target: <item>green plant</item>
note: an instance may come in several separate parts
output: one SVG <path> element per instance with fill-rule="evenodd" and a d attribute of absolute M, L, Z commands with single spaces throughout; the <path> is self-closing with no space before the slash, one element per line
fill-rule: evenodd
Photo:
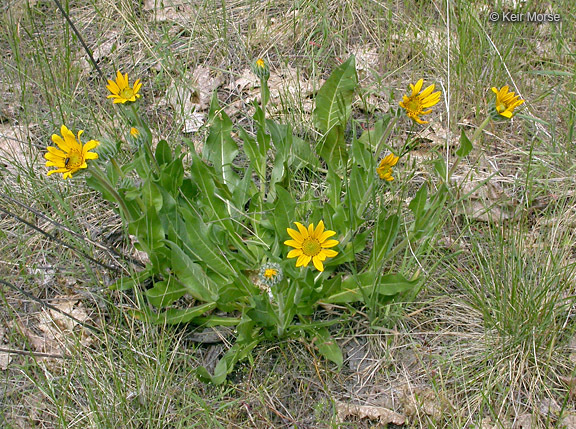
<path fill-rule="evenodd" d="M 113 288 L 124 290 L 133 289 L 140 307 L 131 311 L 134 317 L 153 324 L 235 325 L 237 340 L 218 363 L 213 376 L 200 367 L 197 374 L 204 380 L 222 384 L 238 360 L 246 357 L 264 339 L 304 336 L 314 343 L 322 355 L 339 365 L 343 362 L 342 352 L 327 330 L 340 319 L 316 321 L 313 316 L 318 305 L 364 303 L 374 312 L 403 292 L 417 289 L 422 280 L 418 270 L 409 275 L 394 270 L 393 259 L 410 244 L 425 242 L 438 225 L 447 195 L 446 184 L 431 193 L 425 183 L 410 202 L 411 220 L 405 220 L 400 207 L 384 207 L 381 196 L 390 189 L 391 169 L 399 158 L 390 154 L 380 165 L 382 181 L 378 179 L 375 159 L 391 133 L 397 118 L 387 114 L 381 120 L 381 125 L 348 143 L 345 131 L 350 119 L 354 94 L 358 89 L 354 56 L 335 69 L 317 94 L 314 122 L 321 138 L 313 145 L 293 134 L 291 127 L 266 117 L 266 105 L 269 97 L 267 65 L 260 59 L 253 66 L 261 81 L 261 104 L 254 103 L 255 137 L 238 127 L 247 164 L 244 171 L 234 163 L 241 148 L 232 137 L 233 123 L 220 106 L 214 93 L 209 114 L 209 132 L 200 155 L 189 145 L 190 166 L 185 165 L 185 155 L 179 147 L 161 139 L 153 150 L 151 130 L 139 111 L 138 99 L 139 80 L 131 88 L 127 75 L 117 74 L 117 82 L 109 81 L 108 87 L 131 134 L 133 157 L 123 165 L 117 159 L 118 145 L 104 144 L 100 150 L 100 164 L 91 166 L 88 183 L 109 201 L 117 204 L 128 234 L 135 236 L 137 248 L 148 255 L 150 262 L 143 271 L 119 280 Z M 317 190 L 309 186 L 295 187 L 296 177 L 314 173 L 326 185 Z M 288 229 L 294 221 L 309 219 L 308 229 L 296 221 L 299 231 Z M 287 257 L 299 256 L 296 265 L 286 260 L 287 243 L 294 248 Z M 360 254 L 367 254 L 367 263 L 357 260 Z M 66 157 L 61 168 L 67 171 Z M 306 267 L 311 260 L 315 269 Z M 327 169 L 317 169 L 322 162 Z M 407 252 L 401 257 L 412 258 Z"/>

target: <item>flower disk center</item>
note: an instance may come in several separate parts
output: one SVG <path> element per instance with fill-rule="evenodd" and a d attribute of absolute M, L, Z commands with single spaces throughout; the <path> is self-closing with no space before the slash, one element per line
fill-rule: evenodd
<path fill-rule="evenodd" d="M 120 96 L 125 99 L 131 99 L 133 96 L 134 98 L 134 92 L 132 88 L 128 87 L 126 88 L 125 88 L 120 92 Z"/>
<path fill-rule="evenodd" d="M 314 238 L 308 238 L 303 241 L 302 246 L 302 251 L 306 256 L 313 257 L 320 253 L 322 249 L 320 244 L 318 240 Z"/>
<path fill-rule="evenodd" d="M 76 151 L 72 151 L 68 156 L 65 161 L 65 167 L 72 168 L 78 167 L 83 163 L 81 154 L 80 153 Z"/>
<path fill-rule="evenodd" d="M 266 269 L 264 273 L 264 277 L 269 279 L 274 278 L 278 274 L 277 270 L 273 269 Z"/>
<path fill-rule="evenodd" d="M 418 112 L 422 110 L 421 103 L 419 99 L 417 98 L 412 98 L 404 105 L 406 105 L 406 109 L 413 112 Z"/>

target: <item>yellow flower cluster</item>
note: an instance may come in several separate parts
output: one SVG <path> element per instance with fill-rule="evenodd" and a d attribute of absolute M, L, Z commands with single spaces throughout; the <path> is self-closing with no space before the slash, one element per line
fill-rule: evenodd
<path fill-rule="evenodd" d="M 81 137 L 83 130 L 79 131 L 77 137 L 64 125 L 61 126 L 61 136 L 54 134 L 51 139 L 58 147 L 48 146 L 45 156 L 47 160 L 46 167 L 58 167 L 47 172 L 48 177 L 54 173 L 62 173 L 64 179 L 71 178 L 73 174 L 82 169 L 87 168 L 87 160 L 98 159 L 98 154 L 90 151 L 100 145 L 100 142 L 93 140 L 88 141 L 86 144 L 82 144 Z M 123 75 L 119 70 L 116 77 L 116 81 L 108 80 L 107 88 L 111 94 L 106 98 L 112 98 L 114 103 L 121 103 L 132 102 L 141 97 L 139 91 L 142 85 L 139 79 L 135 81 L 133 86 L 129 85 L 128 74 Z M 135 139 L 141 134 L 134 126 L 129 132 Z"/>

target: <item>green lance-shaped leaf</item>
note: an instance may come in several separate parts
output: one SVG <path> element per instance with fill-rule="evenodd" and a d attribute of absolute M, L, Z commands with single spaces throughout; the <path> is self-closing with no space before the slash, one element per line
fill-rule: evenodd
<path fill-rule="evenodd" d="M 131 312 L 134 317 L 139 320 L 143 320 L 156 325 L 173 325 L 183 323 L 188 323 L 198 318 L 207 312 L 212 310 L 216 307 L 216 303 L 208 303 L 199 305 L 192 308 L 182 309 L 169 309 L 159 313 L 155 313 L 148 308 L 144 308 L 143 310 L 132 310 Z"/>
<path fill-rule="evenodd" d="M 424 216 L 428 192 L 428 188 L 426 183 L 424 183 L 409 204 L 409 209 L 413 212 L 416 222 Z"/>
<path fill-rule="evenodd" d="M 340 348 L 336 342 L 330 335 L 326 328 L 318 328 L 314 330 L 315 338 L 315 344 L 318 348 L 318 351 L 327 359 L 335 363 L 339 366 L 342 366 L 343 362 L 343 356 L 342 352 Z"/>
<path fill-rule="evenodd" d="M 351 171 L 348 185 L 347 200 L 351 205 L 353 213 L 355 216 L 352 222 L 352 228 L 356 228 L 361 221 L 364 214 L 363 209 L 367 205 L 365 200 L 371 197 L 371 195 L 368 191 L 375 177 L 373 171 L 367 171 L 353 164 Z"/>
<path fill-rule="evenodd" d="M 424 183 L 408 206 L 414 214 L 414 220 L 411 229 L 413 239 L 419 239 L 431 231 L 434 231 L 440 218 L 439 215 L 447 197 L 447 189 L 445 185 L 441 185 L 435 193 L 431 194 L 428 199 L 428 186 Z"/>
<path fill-rule="evenodd" d="M 203 314 L 214 309 L 216 307 L 216 303 L 207 303 L 205 304 L 185 309 L 175 309 L 177 308 L 169 309 L 156 315 L 154 319 L 151 319 L 151 323 L 162 325 L 172 325 L 184 323 L 189 323 Z"/>
<path fill-rule="evenodd" d="M 313 113 L 314 125 L 324 136 L 318 146 L 317 151 L 327 163 L 340 163 L 346 160 L 346 147 L 344 137 L 344 130 L 350 115 L 354 92 L 357 86 L 357 78 L 355 66 L 355 57 L 351 56 L 347 61 L 335 69 L 319 91 L 316 98 L 316 107 Z"/>
<path fill-rule="evenodd" d="M 257 189 L 252 179 L 252 167 L 250 164 L 244 173 L 244 177 L 240 181 L 237 186 L 234 190 L 232 194 L 232 201 L 235 207 L 239 208 L 243 208 L 250 199 L 257 191 Z"/>
<path fill-rule="evenodd" d="M 155 184 L 150 176 L 143 184 L 142 189 L 142 195 L 144 203 L 148 207 L 153 206 L 157 212 L 161 210 L 163 204 L 163 200 L 161 191 L 156 183 Z"/>
<path fill-rule="evenodd" d="M 456 151 L 456 155 L 459 157 L 464 157 L 466 156 L 472 151 L 473 147 L 472 143 L 468 138 L 465 133 L 463 129 L 461 134 L 460 141 L 460 148 Z"/>
<path fill-rule="evenodd" d="M 342 187 L 342 180 L 338 174 L 335 169 L 330 166 L 329 165 L 328 172 L 326 177 L 327 189 L 326 193 L 331 203 L 334 208 L 342 207 L 341 201 Z"/>
<path fill-rule="evenodd" d="M 200 192 L 198 198 L 205 207 L 208 216 L 210 220 L 214 220 L 221 224 L 222 227 L 231 231 L 233 230 L 232 222 L 228 219 L 232 216 L 232 211 L 223 200 L 225 198 L 218 195 L 223 193 L 218 189 L 215 184 L 216 179 L 212 169 L 203 162 L 195 153 L 190 153 L 193 161 L 190 170 L 191 176 Z"/>
<path fill-rule="evenodd" d="M 149 254 L 155 249 L 163 247 L 163 241 L 165 237 L 165 232 L 160 219 L 154 207 L 155 206 L 148 206 L 146 213 L 138 219 L 129 224 L 129 233 L 135 235 L 144 251 L 145 251 Z"/>
<path fill-rule="evenodd" d="M 371 264 L 374 268 L 380 265 L 390 250 L 396 238 L 399 231 L 400 219 L 397 214 L 393 214 L 386 218 L 381 217 L 374 231 L 374 244 L 372 252 Z"/>
<path fill-rule="evenodd" d="M 336 125 L 341 123 L 341 117 L 349 118 L 354 91 L 357 85 L 357 79 L 355 67 L 355 59 L 352 55 L 347 61 L 334 70 L 330 76 L 318 92 L 316 99 L 316 107 L 313 113 L 315 125 L 319 131 L 326 132 Z"/>
<path fill-rule="evenodd" d="M 274 216 L 271 217 L 277 234 L 282 237 L 287 234 L 286 229 L 291 226 L 294 219 L 294 215 L 296 204 L 291 194 L 281 186 L 276 185 L 277 198 L 274 205 Z"/>
<path fill-rule="evenodd" d="M 216 273 L 224 278 L 227 276 L 234 276 L 235 272 L 228 261 L 223 256 L 222 252 L 210 237 L 208 226 L 203 221 L 188 210 L 183 209 L 182 212 L 187 229 L 190 248 L 185 249 L 199 260 L 202 261 Z"/>
<path fill-rule="evenodd" d="M 182 161 L 182 157 L 177 157 L 171 162 L 165 166 L 162 167 L 160 173 L 160 185 L 165 188 L 165 190 L 174 196 L 178 195 L 184 180 L 184 169 Z"/>
<path fill-rule="evenodd" d="M 266 119 L 266 124 L 268 129 L 276 152 L 276 156 L 282 159 L 286 159 L 289 155 L 292 144 L 293 135 L 292 134 L 292 130 L 290 126 L 283 124 L 279 124 L 274 121 L 270 119 Z"/>
<path fill-rule="evenodd" d="M 258 326 L 267 327 L 273 327 L 279 325 L 279 321 L 277 317 L 267 296 L 257 295 L 252 298 L 252 307 L 246 312 L 247 316 L 255 322 Z"/>
<path fill-rule="evenodd" d="M 266 123 L 274 145 L 275 151 L 273 166 L 271 173 L 269 185 L 268 199 L 272 201 L 275 196 L 275 184 L 282 181 L 286 173 L 286 164 L 288 160 L 293 138 L 291 128 L 287 125 L 278 124 L 272 120 L 267 120 Z"/>
<path fill-rule="evenodd" d="M 239 134 L 243 141 L 244 145 L 244 151 L 248 157 L 250 161 L 252 167 L 261 180 L 265 180 L 266 174 L 266 154 L 261 152 L 258 144 L 256 140 L 250 136 L 248 134 L 244 129 L 240 127 L 239 130 Z"/>
<path fill-rule="evenodd" d="M 168 277 L 168 280 L 157 281 L 154 283 L 154 287 L 145 291 L 145 295 L 147 296 L 149 302 L 156 307 L 164 307 L 169 305 L 186 294 L 187 288 L 175 281 L 174 277 Z"/>
<path fill-rule="evenodd" d="M 133 274 L 129 276 L 122 277 L 111 285 L 110 284 L 109 289 L 114 290 L 118 290 L 122 291 L 129 290 L 142 283 L 147 280 L 154 275 L 152 267 L 148 266 L 149 267 L 141 271 Z"/>
<path fill-rule="evenodd" d="M 442 180 L 445 180 L 447 176 L 446 161 L 444 157 L 440 155 L 434 162 L 434 169 L 437 174 L 438 178 Z"/>
<path fill-rule="evenodd" d="M 290 171 L 293 172 L 303 167 L 308 166 L 312 170 L 318 169 L 319 165 L 319 158 L 310 148 L 310 143 L 296 136 L 292 136 L 292 145 L 290 149 L 289 162 Z"/>
<path fill-rule="evenodd" d="M 374 157 L 370 151 L 365 148 L 366 143 L 359 139 L 354 139 L 352 142 L 352 152 L 353 162 L 360 167 L 365 171 L 367 175 L 374 176 L 375 166 L 375 162 Z"/>
<path fill-rule="evenodd" d="M 155 157 L 158 165 L 169 164 L 172 160 L 172 152 L 166 140 L 160 140 L 156 148 Z"/>
<path fill-rule="evenodd" d="M 220 108 L 217 97 L 217 93 L 214 92 L 209 113 L 210 131 L 203 149 L 203 156 L 212 163 L 217 174 L 221 178 L 223 182 L 233 189 L 237 182 L 238 178 L 232 168 L 232 162 L 238 152 L 237 145 L 231 136 L 232 128 L 232 122 L 226 113 Z"/>
<path fill-rule="evenodd" d="M 410 290 L 417 286 L 421 279 L 418 278 L 411 280 L 406 279 L 403 275 L 399 274 L 387 274 L 379 277 L 379 282 L 377 291 L 380 295 L 389 296 L 393 296 L 397 294 L 405 292 Z"/>
<path fill-rule="evenodd" d="M 321 301 L 328 303 L 341 304 L 362 301 L 374 292 L 384 296 L 393 296 L 399 293 L 405 292 L 417 286 L 419 279 L 409 280 L 400 274 L 396 274 L 376 275 L 374 271 L 364 273 L 349 277 L 342 281 L 342 287 L 340 291 Z"/>
<path fill-rule="evenodd" d="M 376 149 L 387 136 L 388 126 L 390 121 L 392 117 L 389 115 L 385 115 L 382 119 L 378 120 L 374 125 L 372 129 L 367 130 L 363 132 L 359 140 L 367 146 L 373 153 Z"/>
<path fill-rule="evenodd" d="M 207 302 L 215 302 L 218 298 L 218 285 L 207 275 L 199 264 L 194 263 L 190 257 L 176 244 L 170 241 L 166 241 L 171 250 L 172 262 L 172 269 L 179 283 L 186 288 L 189 294 L 200 301 Z"/>

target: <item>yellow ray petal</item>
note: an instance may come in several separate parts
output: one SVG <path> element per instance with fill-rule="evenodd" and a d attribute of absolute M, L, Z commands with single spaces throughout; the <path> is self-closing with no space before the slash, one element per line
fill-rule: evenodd
<path fill-rule="evenodd" d="M 328 240 L 322 243 L 321 242 L 321 247 L 324 248 L 328 248 L 333 247 L 339 244 L 339 241 L 335 240 Z"/>
<path fill-rule="evenodd" d="M 314 231 L 314 233 L 313 237 L 317 238 L 321 236 L 324 231 L 325 227 L 323 220 L 320 220 L 320 221 Z"/>
<path fill-rule="evenodd" d="M 322 272 L 324 271 L 324 267 L 322 262 L 320 261 L 318 257 L 314 257 L 313 260 L 314 267 L 319 271 Z"/>
<path fill-rule="evenodd" d="M 332 236 L 336 235 L 336 233 L 335 231 L 327 230 L 323 232 L 323 233 L 319 238 L 318 236 L 318 241 L 321 243 L 325 241 L 328 238 Z"/>
<path fill-rule="evenodd" d="M 299 256 L 297 261 L 296 263 L 296 267 L 303 266 L 307 266 L 311 259 L 311 257 L 304 254 L 303 254 Z"/>
<path fill-rule="evenodd" d="M 298 231 L 288 228 L 287 227 L 287 231 L 290 236 L 291 237 L 296 241 L 302 243 L 304 239 L 304 238 Z"/>
<path fill-rule="evenodd" d="M 301 256 L 303 254 L 302 249 L 293 249 L 288 253 L 287 258 L 292 258 Z"/>
<path fill-rule="evenodd" d="M 338 252 L 335 251 L 331 249 L 323 249 L 322 252 L 326 257 L 334 257 L 338 255 Z"/>
<path fill-rule="evenodd" d="M 289 246 L 299 249 L 303 248 L 302 247 L 302 241 L 298 240 L 288 240 L 284 241 L 284 243 L 285 245 Z"/>
<path fill-rule="evenodd" d="M 296 225 L 299 231 L 303 238 L 304 239 L 308 238 L 309 236 L 307 228 L 304 227 L 301 223 L 297 222 L 295 222 Z"/>

